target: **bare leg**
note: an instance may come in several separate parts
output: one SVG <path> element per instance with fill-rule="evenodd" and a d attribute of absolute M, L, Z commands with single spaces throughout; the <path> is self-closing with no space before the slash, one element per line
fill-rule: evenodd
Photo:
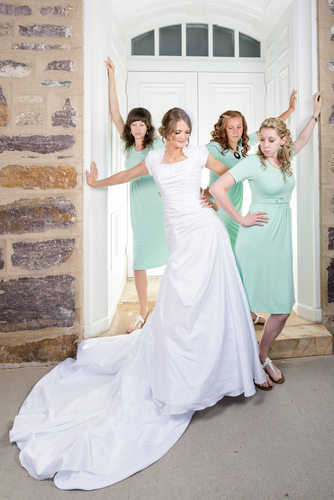
<path fill-rule="evenodd" d="M 148 282 L 146 270 L 134 270 L 134 276 L 135 284 L 137 292 L 139 304 L 139 314 L 143 317 L 144 321 L 148 313 L 148 301 L 147 294 Z M 139 329 L 144 325 L 141 321 L 134 327 L 134 323 L 128 328 L 128 332 L 131 333 L 131 331 Z"/>
<path fill-rule="evenodd" d="M 263 364 L 266 358 L 267 358 L 270 347 L 276 338 L 281 332 L 290 314 L 271 314 L 267 319 L 265 325 L 263 334 L 259 345 L 259 349 L 260 359 Z M 265 369 L 272 380 L 279 380 L 282 376 L 280 371 L 274 364 L 275 375 L 268 365 Z"/>

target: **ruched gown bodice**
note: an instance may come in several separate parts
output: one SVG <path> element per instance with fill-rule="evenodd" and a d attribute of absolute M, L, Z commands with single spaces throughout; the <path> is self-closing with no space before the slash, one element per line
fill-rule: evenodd
<path fill-rule="evenodd" d="M 225 395 L 236 396 L 243 393 L 248 397 L 255 392 L 253 380 L 261 384 L 265 379 L 258 357 L 258 348 L 245 294 L 242 286 L 225 226 L 212 209 L 202 208 L 199 201 L 201 169 L 205 164 L 208 153 L 205 147 L 185 149 L 186 160 L 173 164 L 162 164 L 164 150 L 149 152 L 146 163 L 157 184 L 163 200 L 166 237 L 170 253 L 167 266 L 163 276 L 155 308 L 143 329 L 132 334 L 86 340 L 79 345 L 77 360 L 65 360 L 37 383 L 24 403 L 9 436 L 21 448 L 20 461 L 33 477 L 40 479 L 54 476 L 56 486 L 63 489 L 96 489 L 115 483 L 146 467 L 164 455 L 180 437 L 190 422 L 193 412 L 214 404 Z"/>

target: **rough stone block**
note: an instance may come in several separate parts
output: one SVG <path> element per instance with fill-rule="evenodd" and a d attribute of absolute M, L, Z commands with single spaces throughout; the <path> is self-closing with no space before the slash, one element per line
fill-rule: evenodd
<path fill-rule="evenodd" d="M 75 143 L 74 135 L 61 135 L 43 136 L 39 135 L 27 136 L 20 136 L 0 136 L 0 153 L 7 151 L 29 151 L 43 154 L 47 154 L 68 149 L 72 147 Z"/>
<path fill-rule="evenodd" d="M 59 275 L 40 278 L 22 278 L 5 281 L 0 281 L 0 331 L 5 332 L 24 330 L 34 330 L 53 327 L 71 327 L 74 322 L 75 298 L 75 278 L 68 275 Z"/>
<path fill-rule="evenodd" d="M 74 166 L 62 165 L 57 167 L 53 167 L 45 165 L 32 165 L 28 166 L 12 165 L 8 165 L 1 170 L 0 171 L 0 186 L 11 188 L 14 187 L 26 189 L 32 189 L 36 188 L 43 189 L 70 189 L 75 187 L 77 182 L 77 174 Z"/>
<path fill-rule="evenodd" d="M 52 116 L 52 126 L 63 126 L 64 128 L 75 127 L 77 126 L 77 113 L 75 109 L 71 105 L 70 99 L 66 97 L 65 104 L 63 109 L 55 112 Z"/>
<path fill-rule="evenodd" d="M 4 23 L 0 23 L 0 36 L 10 35 L 12 26 L 11 24 L 7 22 L 2 22 Z"/>
<path fill-rule="evenodd" d="M 31 69 L 29 65 L 24 63 L 18 62 L 11 60 L 0 60 L 0 77 L 25 77 L 30 75 L 31 71 Z"/>
<path fill-rule="evenodd" d="M 71 255 L 73 251 L 75 243 L 75 239 L 53 239 L 55 240 L 36 242 L 27 242 L 25 241 L 13 243 L 13 248 L 14 252 L 11 258 L 13 266 L 31 270 L 47 268 L 64 263 Z"/>
<path fill-rule="evenodd" d="M 47 68 L 46 66 L 45 71 L 62 71 L 73 72 L 74 68 L 74 62 L 70 60 L 56 60 L 48 63 Z"/>
<path fill-rule="evenodd" d="M 330 303 L 334 302 L 334 259 L 332 259 L 329 266 L 327 268 L 327 278 L 328 296 L 328 303 Z"/>
<path fill-rule="evenodd" d="M 329 155 L 327 165 L 328 163 L 328 168 L 330 172 L 334 172 L 334 152 L 331 152 Z"/>
<path fill-rule="evenodd" d="M 328 68 L 330 71 L 334 71 L 334 59 L 329 59 L 328 62 Z"/>
<path fill-rule="evenodd" d="M 12 46 L 13 49 L 30 50 L 40 51 L 47 50 L 68 50 L 72 47 L 66 44 L 54 44 L 32 43 L 13 43 Z"/>
<path fill-rule="evenodd" d="M 328 124 L 333 126 L 334 124 L 334 105 L 332 105 L 332 112 L 329 118 L 328 123 Z"/>
<path fill-rule="evenodd" d="M 49 230 L 54 230 L 67 227 L 74 223 L 76 219 L 76 211 L 72 202 L 64 197 L 50 197 L 42 199 L 21 199 L 15 202 L 5 205 L 0 205 L 0 234 L 8 234 L 6 233 L 18 234 L 34 232 L 43 232 Z"/>
<path fill-rule="evenodd" d="M 66 17 L 70 15 L 74 9 L 75 8 L 71 5 L 66 5 L 68 6 L 54 6 L 42 7 L 39 12 L 43 15 L 48 15 L 61 16 Z"/>
<path fill-rule="evenodd" d="M 26 5 L 20 6 L 14 5 L 12 4 L 0 3 L 0 14 L 8 15 L 21 16 L 27 16 L 32 14 L 32 11 L 30 7 Z"/>
<path fill-rule="evenodd" d="M 8 122 L 8 117 L 7 100 L 5 96 L 3 94 L 2 87 L 0 87 L 0 126 L 6 126 Z"/>
<path fill-rule="evenodd" d="M 3 250 L 4 249 L 0 248 L 0 270 L 4 269 L 4 263 Z"/>
<path fill-rule="evenodd" d="M 21 104 L 39 104 L 43 102 L 45 97 L 37 95 L 32 96 L 28 95 L 17 96 L 17 102 Z"/>
<path fill-rule="evenodd" d="M 33 341 L 25 341 L 26 336 L 25 334 L 21 342 L 14 345 L 3 345 L 0 352 L 0 363 L 5 364 L 54 361 L 59 362 L 69 357 L 74 357 L 76 353 L 76 349 L 78 337 L 74 334 L 60 335 L 56 337 L 50 337 Z"/>
<path fill-rule="evenodd" d="M 334 0 L 328 0 L 329 7 L 332 12 L 334 13 Z"/>
<path fill-rule="evenodd" d="M 334 227 L 329 227 L 328 230 L 328 250 L 334 250 Z"/>
<path fill-rule="evenodd" d="M 27 111 L 23 112 L 16 116 L 16 120 L 15 122 L 18 126 L 23 127 L 21 126 L 37 125 L 41 125 L 43 120 L 41 113 L 28 110 L 30 111 Z"/>
<path fill-rule="evenodd" d="M 58 25 L 48 24 L 35 24 L 27 26 L 19 25 L 19 34 L 23 36 L 42 37 L 51 37 L 70 38 L 72 35 L 72 31 L 71 27 Z"/>
<path fill-rule="evenodd" d="M 71 81 L 67 81 L 51 80 L 44 80 L 41 82 L 41 86 L 43 87 L 47 87 L 66 88 L 70 88 L 72 83 Z"/>
<path fill-rule="evenodd" d="M 334 26 L 332 26 L 331 29 L 331 41 L 334 41 Z"/>

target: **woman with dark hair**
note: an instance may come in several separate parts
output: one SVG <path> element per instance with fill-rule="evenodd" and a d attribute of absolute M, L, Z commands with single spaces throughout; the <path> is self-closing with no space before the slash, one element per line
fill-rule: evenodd
<path fill-rule="evenodd" d="M 265 383 L 266 378 L 259 360 L 257 343 L 248 305 L 226 229 L 208 203 L 199 199 L 201 172 L 204 166 L 220 174 L 228 168 L 212 156 L 204 146 L 198 147 L 187 146 L 191 132 L 191 121 L 183 109 L 173 108 L 166 113 L 159 130 L 166 144 L 165 148 L 153 151 L 138 165 L 101 181 L 97 181 L 97 170 L 94 162 L 86 177 L 89 185 L 94 186 L 98 183 L 113 185 L 127 182 L 150 173 L 156 181 L 164 203 L 164 222 L 170 255 L 160 288 L 155 308 L 143 329 L 130 336 L 125 335 L 85 340 L 79 345 L 77 361 L 67 360 L 54 369 L 36 385 L 16 418 L 10 437 L 21 448 L 20 461 L 32 476 L 39 479 L 54 476 L 56 486 L 63 489 L 96 489 L 115 483 L 148 466 L 166 453 L 185 431 L 195 411 L 213 405 L 224 396 L 251 395 L 255 392 L 254 381 L 258 384 Z"/>
<path fill-rule="evenodd" d="M 130 202 L 131 224 L 133 235 L 133 264 L 135 284 L 139 302 L 139 313 L 135 321 L 128 329 L 128 333 L 143 327 L 149 314 L 147 292 L 148 283 L 146 270 L 152 268 L 159 267 L 167 263 L 168 254 L 163 225 L 163 205 L 153 178 L 149 175 L 133 180 L 130 184 Z M 162 141 L 156 137 L 151 115 L 147 109 L 141 107 L 130 110 L 125 123 L 120 113 L 115 80 L 115 67 L 109 56 L 106 62 L 109 84 L 109 104 L 111 117 L 123 141 L 126 154 L 125 168 L 130 169 L 139 163 L 145 158 L 149 151 L 163 147 Z"/>
<path fill-rule="evenodd" d="M 236 258 L 251 309 L 269 313 L 260 343 L 260 359 L 267 373 L 267 384 L 261 385 L 260 389 L 271 390 L 273 383 L 284 383 L 284 377 L 268 356 L 269 350 L 276 337 L 280 334 L 291 312 L 294 303 L 290 201 L 295 182 L 291 167 L 292 154 L 297 154 L 308 142 L 319 116 L 321 108 L 320 92 L 313 99 L 313 114 L 302 131 L 294 142 L 284 122 L 277 118 L 266 119 L 260 126 L 260 144 L 256 155 L 252 155 L 227 172 L 211 186 L 210 191 L 220 205 L 240 226 L 235 249 Z M 228 196 L 228 190 L 234 185 L 248 179 L 253 196 L 249 212 L 245 217 L 235 208 Z"/>
<path fill-rule="evenodd" d="M 229 110 L 221 114 L 211 133 L 212 139 L 206 146 L 210 153 L 217 159 L 223 162 L 228 168 L 232 168 L 248 155 L 250 148 L 257 143 L 259 136 L 259 132 L 255 132 L 248 135 L 248 129 L 246 120 L 244 116 L 241 112 L 234 110 Z M 215 208 L 225 224 L 229 234 L 233 251 L 234 250 L 237 236 L 239 229 L 239 225 L 222 209 L 216 203 Z M 233 184 L 228 194 L 230 200 L 236 209 L 240 212 L 243 202 L 243 182 Z M 296 91 L 294 90 L 290 94 L 289 108 L 278 117 L 285 121 L 295 109 Z M 253 312 L 252 316 L 254 324 L 264 324 L 265 318 Z M 213 172 L 210 172 L 209 186 L 211 186 L 219 177 Z M 214 202 L 214 197 L 209 199 Z"/>

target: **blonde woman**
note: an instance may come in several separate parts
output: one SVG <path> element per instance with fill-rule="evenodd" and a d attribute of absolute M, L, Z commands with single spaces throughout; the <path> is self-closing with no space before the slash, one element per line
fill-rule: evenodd
<path fill-rule="evenodd" d="M 268 357 L 270 346 L 282 330 L 294 304 L 292 257 L 291 219 L 289 201 L 296 182 L 291 169 L 291 159 L 293 154 L 297 154 L 307 143 L 317 122 L 321 107 L 320 92 L 314 97 L 313 114 L 294 143 L 284 122 L 277 118 L 270 118 L 264 121 L 260 128 L 260 142 L 257 155 L 252 155 L 227 172 L 211 186 L 210 191 L 220 205 L 240 226 L 236 243 L 235 254 L 251 310 L 271 313 L 265 324 L 264 331 L 260 344 L 260 359 L 267 373 L 267 383 L 259 385 L 262 389 L 271 390 L 273 383 L 284 383 L 284 376 Z M 231 202 L 227 193 L 234 184 L 248 179 L 252 194 L 252 201 L 249 213 L 243 217 Z"/>

